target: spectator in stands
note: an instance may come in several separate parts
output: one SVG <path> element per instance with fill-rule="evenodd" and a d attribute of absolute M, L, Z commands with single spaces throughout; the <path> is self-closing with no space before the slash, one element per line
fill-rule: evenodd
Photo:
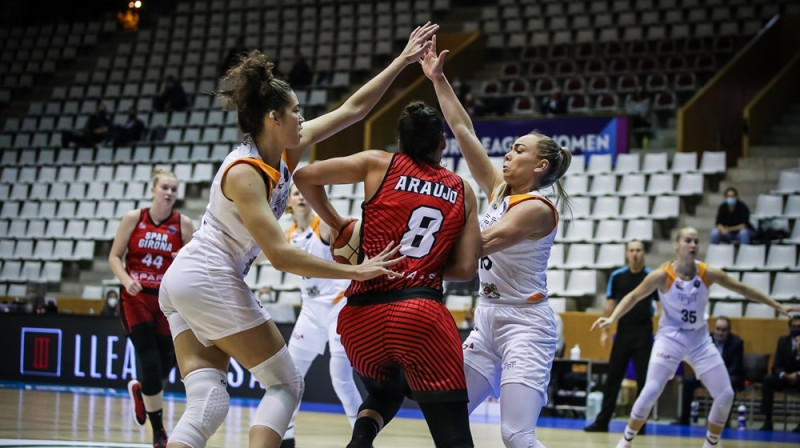
<path fill-rule="evenodd" d="M 295 89 L 310 86 L 312 82 L 313 73 L 306 59 L 298 48 L 295 52 L 295 60 L 287 78 L 290 85 Z"/>
<path fill-rule="evenodd" d="M 462 81 L 460 77 L 455 76 L 451 84 L 459 100 L 464 104 L 466 99 L 467 94 L 471 92 L 471 87 L 467 84 Z"/>
<path fill-rule="evenodd" d="M 104 305 L 100 312 L 99 316 L 112 317 L 119 317 L 118 309 L 118 305 L 119 301 L 117 290 L 111 289 L 107 291 Z"/>
<path fill-rule="evenodd" d="M 471 117 L 475 117 L 482 116 L 485 112 L 485 108 L 483 104 L 479 101 L 471 91 L 468 91 L 465 95 L 462 101 L 463 106 L 467 112 Z"/>
<path fill-rule="evenodd" d="M 111 123 L 110 115 L 108 114 L 105 103 L 101 100 L 98 100 L 95 113 L 90 116 L 84 127 L 81 131 L 66 131 L 62 133 L 62 147 L 67 147 L 73 142 L 79 146 L 93 146 L 107 138 Z"/>
<path fill-rule="evenodd" d="M 624 107 L 626 113 L 631 116 L 633 132 L 636 137 L 640 139 L 639 145 L 646 147 L 646 138 L 652 138 L 653 114 L 651 99 L 646 94 L 642 86 L 637 83 L 634 92 L 626 97 Z"/>
<path fill-rule="evenodd" d="M 796 391 L 800 390 L 800 315 L 795 315 L 789 319 L 790 334 L 779 338 L 775 354 L 772 374 L 765 377 L 763 382 L 761 411 L 765 416 L 765 421 L 761 429 L 771 431 L 773 427 L 772 419 L 774 395 L 775 390 L 792 389 Z M 800 423 L 793 430 L 793 432 L 800 432 Z"/>
<path fill-rule="evenodd" d="M 607 432 L 616 405 L 617 397 L 629 363 L 632 359 L 637 381 L 637 396 L 643 389 L 653 342 L 652 316 L 660 305 L 658 295 L 654 291 L 647 299 L 640 302 L 618 323 L 616 337 L 613 343 L 609 361 L 609 369 L 603 392 L 604 396 L 601 410 L 592 424 L 583 429 L 588 432 Z M 625 255 L 628 265 L 613 271 L 608 282 L 604 315 L 609 317 L 615 308 L 623 298 L 641 283 L 651 270 L 645 266 L 645 247 L 641 241 L 634 240 L 627 243 Z M 607 329 L 601 330 L 600 342 L 603 347 L 607 345 L 609 336 Z"/>
<path fill-rule="evenodd" d="M 746 204 L 738 198 L 738 191 L 732 187 L 728 187 L 725 192 L 725 202 L 720 205 L 717 213 L 716 222 L 716 227 L 712 229 L 710 239 L 710 244 L 717 244 L 721 242 L 728 242 L 735 241 L 741 244 L 749 244 L 752 235 L 752 231 L 750 223 L 750 211 Z"/>
<path fill-rule="evenodd" d="M 716 319 L 714 331 L 710 335 L 715 346 L 721 355 L 728 371 L 732 387 L 734 391 L 742 389 L 744 382 L 744 347 L 742 339 L 731 332 L 731 320 L 725 316 L 720 316 Z M 694 375 L 688 375 L 683 378 L 682 388 L 683 398 L 681 411 L 678 422 L 683 425 L 690 425 L 690 411 L 691 403 L 694 399 L 694 393 L 697 388 L 702 386 L 701 381 Z"/>
<path fill-rule="evenodd" d="M 552 115 L 556 115 L 565 114 L 567 111 L 567 100 L 563 96 L 560 88 L 556 86 L 552 89 L 550 97 L 543 101 L 541 105 L 541 110 L 543 114 Z"/>
<path fill-rule="evenodd" d="M 171 74 L 166 77 L 163 90 L 156 98 L 154 102 L 155 109 L 160 112 L 181 111 L 187 109 L 189 105 L 189 100 L 179 80 L 173 75 Z"/>
<path fill-rule="evenodd" d="M 245 45 L 245 40 L 243 35 L 239 35 L 236 39 L 233 46 L 228 50 L 219 67 L 219 75 L 224 76 L 230 68 L 236 66 L 242 57 L 247 54 L 248 50 Z"/>
<path fill-rule="evenodd" d="M 136 106 L 132 105 L 128 110 L 127 121 L 123 124 L 118 124 L 114 125 L 109 137 L 109 139 L 113 147 L 123 146 L 128 145 L 134 142 L 141 140 L 144 134 L 145 126 L 144 122 L 138 118 Z"/>

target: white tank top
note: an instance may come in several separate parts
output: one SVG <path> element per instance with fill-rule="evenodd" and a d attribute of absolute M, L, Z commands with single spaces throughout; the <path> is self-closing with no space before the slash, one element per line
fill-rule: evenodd
<path fill-rule="evenodd" d="M 546 270 L 551 248 L 555 239 L 559 215 L 554 205 L 537 190 L 529 193 L 509 196 L 502 199 L 493 200 L 480 223 L 481 232 L 500 221 L 510 209 L 521 202 L 528 200 L 540 200 L 551 208 L 555 216 L 556 224 L 548 235 L 540 239 L 527 238 L 506 249 L 482 258 L 479 262 L 480 300 L 488 304 L 519 304 L 540 302 L 548 298 L 546 276 Z M 506 184 L 502 184 L 493 196 L 497 197 Z"/>
<path fill-rule="evenodd" d="M 660 267 L 665 270 L 669 279 L 669 284 L 666 292 L 658 291 L 663 313 L 659 321 L 659 328 L 675 328 L 683 330 L 694 330 L 707 327 L 705 312 L 709 297 L 709 287 L 706 278 L 707 263 L 696 261 L 696 275 L 690 280 L 683 280 L 677 274 L 673 263 L 666 263 Z"/>
<path fill-rule="evenodd" d="M 315 215 L 308 228 L 300 230 L 295 222 L 288 230 L 288 239 L 291 245 L 310 254 L 326 260 L 333 261 L 328 243 L 323 242 L 319 231 L 320 217 Z M 317 300 L 323 302 L 337 304 L 344 296 L 344 291 L 350 284 L 350 280 L 342 280 L 302 277 L 301 284 L 301 295 L 304 302 L 308 300 Z"/>
<path fill-rule="evenodd" d="M 234 202 L 224 196 L 221 186 L 224 177 L 234 164 L 247 163 L 258 169 L 267 185 L 267 191 L 270 208 L 276 219 L 280 218 L 285 210 L 289 194 L 289 185 L 293 167 L 288 164 L 284 153 L 277 171 L 263 161 L 254 145 L 242 144 L 229 153 L 218 170 L 211 185 L 209 201 L 200 226 L 187 247 L 190 253 L 205 254 L 207 260 L 216 260 L 219 256 L 223 266 L 232 268 L 244 278 L 260 250 L 254 239 L 243 223 Z"/>

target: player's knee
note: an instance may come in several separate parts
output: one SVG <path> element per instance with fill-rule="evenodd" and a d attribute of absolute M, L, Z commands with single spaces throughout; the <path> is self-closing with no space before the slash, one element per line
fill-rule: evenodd
<path fill-rule="evenodd" d="M 304 390 L 304 382 L 302 376 L 294 364 L 288 350 L 284 347 L 279 352 L 260 364 L 250 369 L 251 374 L 266 388 L 265 396 L 255 413 L 252 424 L 271 428 L 282 436 L 289 422 L 294 411 L 300 403 Z"/>
<path fill-rule="evenodd" d="M 731 406 L 734 400 L 735 396 L 733 389 L 730 385 L 726 385 L 726 387 L 719 393 L 717 397 L 714 397 L 714 400 L 718 402 L 722 405 L 727 407 Z"/>
<path fill-rule="evenodd" d="M 501 424 L 501 434 L 504 445 L 509 448 L 532 448 L 541 446 L 540 442 L 536 439 L 535 428 L 525 429 L 514 428 L 506 424 Z"/>
<path fill-rule="evenodd" d="M 155 395 L 162 391 L 163 385 L 161 372 L 162 366 L 160 356 L 156 350 L 147 350 L 139 354 L 139 363 L 141 367 L 138 380 L 140 381 L 143 394 L 150 396 Z"/>
<path fill-rule="evenodd" d="M 187 406 L 183 416 L 170 435 L 170 441 L 180 443 L 192 447 L 203 447 L 208 440 L 225 420 L 229 407 L 229 395 L 226 389 L 227 385 L 225 372 L 211 367 L 192 371 L 184 380 L 187 398 Z"/>

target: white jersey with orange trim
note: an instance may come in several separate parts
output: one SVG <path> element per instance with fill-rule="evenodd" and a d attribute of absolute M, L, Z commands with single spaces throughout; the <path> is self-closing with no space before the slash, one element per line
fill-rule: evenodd
<path fill-rule="evenodd" d="M 707 264 L 696 260 L 696 274 L 691 280 L 682 280 L 675 271 L 674 263 L 666 263 L 660 267 L 665 270 L 669 279 L 669 283 L 666 292 L 659 289 L 659 298 L 662 305 L 663 313 L 659 321 L 659 328 L 674 328 L 684 330 L 695 330 L 707 326 L 705 312 L 709 297 L 709 286 L 706 277 Z"/>
<path fill-rule="evenodd" d="M 288 240 L 291 245 L 312 255 L 326 260 L 334 261 L 330 251 L 329 243 L 323 241 L 319 231 L 320 217 L 315 215 L 307 229 L 299 229 L 296 223 L 287 230 Z M 344 290 L 350 285 L 350 280 L 343 280 L 302 277 L 301 284 L 301 295 L 304 303 L 309 300 L 319 301 L 337 304 L 344 296 Z"/>
<path fill-rule="evenodd" d="M 243 143 L 232 151 L 224 160 L 211 185 L 209 201 L 200 226 L 187 247 L 192 253 L 199 250 L 208 251 L 208 255 L 223 258 L 225 266 L 232 266 L 244 278 L 261 249 L 245 226 L 234 202 L 227 198 L 222 191 L 221 184 L 229 169 L 236 164 L 245 163 L 254 166 L 261 174 L 267 187 L 268 202 L 276 219 L 281 217 L 287 205 L 292 168 L 287 161 L 284 153 L 277 171 L 263 161 L 254 145 Z"/>
<path fill-rule="evenodd" d="M 540 200 L 551 208 L 556 218 L 556 224 L 548 235 L 538 239 L 528 238 L 515 244 L 511 247 L 482 258 L 479 263 L 480 301 L 489 304 L 515 304 L 540 302 L 548 297 L 546 278 L 546 270 L 551 248 L 555 239 L 558 223 L 558 213 L 553 203 L 537 190 L 526 194 L 512 195 L 492 201 L 480 223 L 481 232 L 500 221 L 511 208 L 524 201 L 531 200 Z M 505 187 L 503 183 L 493 196 L 497 197 Z"/>

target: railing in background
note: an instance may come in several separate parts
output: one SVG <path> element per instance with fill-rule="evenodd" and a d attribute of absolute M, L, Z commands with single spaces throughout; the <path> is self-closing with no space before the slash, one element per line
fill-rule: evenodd
<path fill-rule="evenodd" d="M 742 152 L 745 157 L 750 156 L 750 147 L 763 141 L 772 126 L 780 121 L 783 114 L 787 112 L 800 95 L 800 58 L 800 51 L 798 51 L 791 60 L 746 106 L 743 113 L 746 129 L 742 137 Z"/>

